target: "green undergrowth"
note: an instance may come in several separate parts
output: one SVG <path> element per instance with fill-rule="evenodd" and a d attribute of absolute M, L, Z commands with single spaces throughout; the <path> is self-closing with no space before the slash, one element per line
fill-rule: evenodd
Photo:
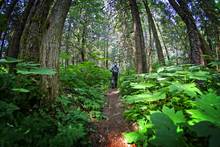
<path fill-rule="evenodd" d="M 99 67 L 92 63 L 88 62 L 73 66 L 70 66 L 66 68 L 61 68 L 60 74 L 61 94 L 50 106 L 42 104 L 43 93 L 41 93 L 40 86 L 40 75 L 46 75 L 50 76 L 57 73 L 51 69 L 40 69 L 38 64 L 18 62 L 16 70 L 16 74 L 9 74 L 7 66 L 13 62 L 1 60 L 0 64 L 0 143 L 0 147 L 23 146 L 34 146 L 38 147 L 47 146 L 55 147 L 62 146 L 66 147 L 75 146 L 89 146 L 88 129 L 89 123 L 93 120 L 98 120 L 103 118 L 101 112 L 104 101 L 104 93 L 107 88 L 110 74 L 109 72 Z"/>
<path fill-rule="evenodd" d="M 126 109 L 124 113 L 125 118 L 132 122 L 136 122 L 138 126 L 138 131 L 124 133 L 124 136 L 128 143 L 134 143 L 139 146 L 162 147 L 219 147 L 220 145 L 220 90 L 220 74 L 203 67 L 191 65 L 180 65 L 178 66 L 174 66 L 159 68 L 156 73 L 137 75 L 125 75 L 120 78 L 120 88 L 123 102 L 124 102 Z"/>

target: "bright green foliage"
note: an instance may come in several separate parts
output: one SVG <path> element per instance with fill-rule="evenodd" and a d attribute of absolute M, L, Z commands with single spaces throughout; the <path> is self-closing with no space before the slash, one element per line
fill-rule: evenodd
<path fill-rule="evenodd" d="M 220 95 L 215 91 L 219 91 L 219 84 L 220 76 L 219 74 L 208 69 L 205 69 L 199 66 L 185 65 L 181 65 L 179 66 L 173 66 L 160 68 L 156 73 L 137 75 L 133 75 L 122 77 L 120 88 L 122 92 L 122 98 L 127 109 L 125 110 L 124 115 L 127 119 L 132 121 L 145 120 L 145 124 L 152 127 L 150 127 L 142 133 L 139 132 L 143 129 L 140 128 L 136 131 L 125 134 L 125 139 L 130 143 L 135 143 L 141 146 L 165 146 L 169 147 L 176 146 L 214 146 L 214 143 L 218 145 L 220 141 L 217 139 L 219 135 L 218 131 L 214 131 L 220 129 L 219 119 L 220 109 Z M 203 124 L 204 128 L 199 127 L 205 121 L 209 123 Z M 207 134 L 205 135 L 203 130 L 207 129 Z M 214 129 L 211 129 L 211 125 Z"/>
<path fill-rule="evenodd" d="M 54 70 L 50 69 L 44 69 L 40 68 L 38 69 L 24 70 L 18 70 L 17 72 L 18 74 L 29 75 L 54 75 L 56 72 Z"/>
<path fill-rule="evenodd" d="M 194 107 L 192 107 L 194 108 L 186 111 L 190 114 L 191 114 L 192 120 L 193 122 L 208 121 L 212 122 L 214 124 L 218 125 L 220 128 L 220 115 L 219 117 L 220 111 L 220 96 L 216 95 L 213 91 L 209 91 L 209 92 L 201 96 L 201 98 L 196 100 L 192 102 Z"/>
<path fill-rule="evenodd" d="M 21 63 L 17 64 L 17 72 L 18 74 L 27 75 L 52 75 L 56 74 L 55 70 L 54 69 L 42 68 L 38 67 L 40 66 L 39 64 L 29 63 Z"/>
<path fill-rule="evenodd" d="M 131 84 L 132 88 L 137 89 L 144 89 L 149 88 L 154 86 L 154 84 L 152 83 L 131 83 L 130 86 Z"/>
<path fill-rule="evenodd" d="M 178 95 L 182 93 L 185 94 L 190 97 L 195 97 L 199 95 L 197 94 L 201 94 L 201 91 L 197 88 L 195 83 L 183 84 L 182 84 L 178 82 L 177 82 L 175 83 L 174 83 L 167 88 L 169 88 L 169 92 L 172 93 L 176 93 Z"/>
<path fill-rule="evenodd" d="M 22 93 L 26 93 L 31 92 L 27 89 L 21 88 L 14 88 L 11 90 Z"/>
<path fill-rule="evenodd" d="M 136 95 L 134 95 L 126 97 L 126 99 L 127 103 L 132 104 L 132 103 L 147 102 L 157 101 L 161 99 L 165 99 L 166 97 L 165 93 L 163 92 L 154 92 L 153 94 L 145 93 L 140 94 Z"/>
<path fill-rule="evenodd" d="M 126 138 L 127 143 L 134 143 L 135 141 L 135 143 L 141 140 L 142 139 L 143 140 L 145 136 L 145 135 L 139 133 L 139 131 L 135 132 L 125 133 L 124 136 L 125 140 Z"/>
<path fill-rule="evenodd" d="M 162 112 L 168 116 L 174 123 L 174 124 L 178 125 L 177 124 L 181 123 L 185 123 L 186 121 L 185 117 L 182 111 L 179 111 L 175 112 L 174 108 L 171 108 L 171 109 L 165 106 L 163 106 Z"/>

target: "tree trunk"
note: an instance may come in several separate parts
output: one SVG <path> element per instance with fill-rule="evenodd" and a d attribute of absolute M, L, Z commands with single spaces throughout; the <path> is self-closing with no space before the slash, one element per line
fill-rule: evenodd
<path fill-rule="evenodd" d="M 108 68 L 108 63 L 109 53 L 109 49 L 108 51 L 109 47 L 109 41 L 107 37 L 107 40 L 105 50 L 105 66 L 107 70 Z"/>
<path fill-rule="evenodd" d="M 20 20 L 17 25 L 16 24 L 15 30 L 13 34 L 11 42 L 9 44 L 9 48 L 7 54 L 7 56 L 11 57 L 16 58 L 18 57 L 20 42 L 21 36 L 23 31 L 25 27 L 26 22 L 31 9 L 33 5 L 35 0 L 29 0 L 27 7 L 26 7 L 24 12 Z"/>
<path fill-rule="evenodd" d="M 186 25 L 191 48 L 190 59 L 191 57 L 191 63 L 194 64 L 200 64 L 205 65 L 206 63 L 206 62 L 203 57 L 204 53 L 208 55 L 210 50 L 206 44 L 207 44 L 203 38 L 202 37 L 195 23 L 193 16 L 189 10 L 188 11 L 187 5 L 185 1 L 178 1 L 178 3 L 174 0 L 169 0 L 169 2 L 179 15 L 182 19 Z"/>
<path fill-rule="evenodd" d="M 148 19 L 149 33 L 149 48 L 147 49 L 148 51 L 147 50 L 148 54 L 148 61 L 147 59 L 148 66 L 148 70 L 150 74 L 152 70 L 152 49 L 153 47 L 152 42 L 153 44 L 152 38 L 152 34 L 151 23 Z"/>
<path fill-rule="evenodd" d="M 65 41 L 66 53 L 69 57 L 70 54 L 70 40 L 69 42 L 71 33 L 71 28 L 72 22 L 70 18 L 69 18 L 67 22 L 68 23 L 67 30 L 67 36 L 65 37 Z M 68 66 L 70 62 L 69 63 L 70 59 L 68 58 L 66 59 L 65 60 L 65 68 L 68 67 Z"/>
<path fill-rule="evenodd" d="M 42 90 L 45 92 L 46 96 L 44 101 L 43 102 L 47 104 L 48 103 L 53 102 L 56 97 L 58 96 L 59 92 L 59 76 L 58 78 L 59 72 L 59 50 L 61 42 L 62 32 L 65 20 L 71 4 L 71 0 L 57 0 L 47 20 L 47 24 L 46 29 L 44 33 L 40 49 L 40 63 L 42 68 L 50 68 L 55 69 L 57 73 L 55 75 L 51 76 L 43 76 L 42 79 Z"/>
<path fill-rule="evenodd" d="M 160 27 L 156 22 L 156 25 L 161 36 L 162 42 L 163 42 L 166 53 L 168 61 L 170 61 L 170 58 L 167 46 L 166 45 L 163 37 L 162 34 Z"/>
<path fill-rule="evenodd" d="M 80 52 L 81 56 L 81 62 L 84 62 L 86 59 L 85 55 L 86 57 L 86 51 L 85 47 L 86 43 L 86 24 L 84 24 L 83 27 L 82 33 L 81 46 Z"/>
<path fill-rule="evenodd" d="M 26 23 L 21 39 L 20 44 L 19 58 L 31 61 L 39 62 L 40 52 L 40 48 L 43 32 L 46 28 L 44 27 L 48 27 L 48 24 L 45 24 L 47 17 L 51 7 L 54 0 L 36 0 L 31 10 Z"/>
<path fill-rule="evenodd" d="M 157 51 L 158 59 L 158 60 L 161 65 L 165 65 L 165 61 L 163 52 L 161 44 L 159 38 L 156 27 L 155 23 L 153 19 L 153 17 L 150 10 L 148 5 L 147 0 L 143 0 L 144 5 L 148 16 L 149 21 L 152 23 L 150 23 L 151 25 L 151 29 L 152 27 L 153 34 L 155 41 Z"/>
<path fill-rule="evenodd" d="M 134 28 L 135 42 L 135 47 L 136 63 L 136 67 L 137 73 L 143 73 L 147 72 L 146 55 L 145 49 L 145 45 L 144 40 L 142 27 L 140 17 L 138 8 L 136 0 L 129 0 L 131 10 L 133 21 Z"/>

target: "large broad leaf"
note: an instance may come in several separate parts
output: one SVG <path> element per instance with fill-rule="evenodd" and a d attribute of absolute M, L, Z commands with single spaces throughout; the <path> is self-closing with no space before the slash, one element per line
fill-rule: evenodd
<path fill-rule="evenodd" d="M 166 67 L 162 67 L 157 70 L 157 73 L 164 72 L 174 72 L 179 70 L 183 70 L 184 69 L 180 66 L 170 66 Z"/>
<path fill-rule="evenodd" d="M 127 143 L 131 144 L 132 143 L 136 143 L 136 142 L 141 140 L 145 138 L 144 134 L 140 133 L 139 131 L 135 131 L 135 132 L 124 133 L 123 135 Z"/>
<path fill-rule="evenodd" d="M 194 97 L 198 96 L 199 93 L 201 96 L 202 92 L 197 88 L 195 83 L 184 84 L 177 82 L 169 86 L 169 92 L 174 93 L 179 93 L 177 94 L 182 93 L 183 93 L 190 97 Z"/>
<path fill-rule="evenodd" d="M 194 72 L 190 73 L 189 78 L 191 79 L 200 80 L 204 80 L 204 81 L 208 80 L 209 77 L 210 79 L 210 73 L 206 71 L 201 71 L 201 70 L 197 72 Z"/>
<path fill-rule="evenodd" d="M 157 73 L 151 73 L 149 74 L 145 74 L 144 77 L 148 79 L 155 79 L 160 75 Z"/>
<path fill-rule="evenodd" d="M 187 110 L 188 113 L 192 115 L 190 116 L 193 118 L 191 122 L 192 123 L 203 121 L 208 121 L 213 123 L 219 126 L 220 126 L 220 96 L 217 96 L 213 91 L 209 91 L 209 92 L 201 96 L 201 98 L 194 102 L 191 102 L 195 105 L 195 109 Z"/>
<path fill-rule="evenodd" d="M 181 123 L 185 123 L 186 121 L 186 120 L 182 111 L 179 111 L 175 112 L 174 108 L 171 108 L 171 109 L 165 106 L 164 106 L 162 110 L 162 112 L 168 116 L 169 116 L 169 117 L 176 125 Z"/>
<path fill-rule="evenodd" d="M 23 60 L 19 60 L 15 58 L 8 58 L 7 60 L 5 59 L 0 59 L 0 65 L 1 63 L 4 64 L 17 63 L 22 61 Z"/>
<path fill-rule="evenodd" d="M 156 133 L 155 135 L 155 139 L 152 140 L 151 143 L 156 146 L 171 147 L 177 147 L 185 146 L 185 144 L 181 136 L 181 134 L 177 133 L 177 127 L 173 122 L 168 116 L 161 112 L 153 112 L 150 118 L 155 128 Z"/>
<path fill-rule="evenodd" d="M 17 92 L 22 93 L 26 93 L 30 92 L 30 90 L 22 88 L 14 88 L 11 90 Z"/>
<path fill-rule="evenodd" d="M 57 72 L 53 69 L 43 68 L 36 68 L 38 69 L 24 70 L 17 70 L 18 75 L 19 74 L 28 75 L 55 75 L 56 73 Z"/>
<path fill-rule="evenodd" d="M 143 89 L 150 88 L 155 86 L 155 84 L 151 83 L 133 83 L 129 84 L 131 85 L 133 89 Z"/>
<path fill-rule="evenodd" d="M 209 137 L 209 147 L 219 147 L 220 145 L 220 140 L 219 142 L 220 134 L 220 128 L 219 128 L 215 126 L 209 122 L 205 121 L 201 121 L 203 122 L 200 122 L 191 127 L 191 130 L 195 132 L 196 132 L 198 137 Z"/>
<path fill-rule="evenodd" d="M 15 66 L 19 69 L 22 68 L 39 68 L 40 64 L 36 63 L 28 62 L 21 62 L 23 63 L 19 63 Z"/>
<path fill-rule="evenodd" d="M 166 98 L 166 94 L 162 91 L 157 91 L 152 94 L 148 93 L 144 93 L 136 95 L 128 96 L 126 98 L 126 102 L 131 104 L 132 103 L 147 102 L 157 101 L 161 99 L 165 99 Z"/>

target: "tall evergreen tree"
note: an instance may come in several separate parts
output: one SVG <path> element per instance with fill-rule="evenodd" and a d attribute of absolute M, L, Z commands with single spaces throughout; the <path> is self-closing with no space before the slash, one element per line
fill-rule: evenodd
<path fill-rule="evenodd" d="M 136 0 L 129 0 L 131 12 L 133 20 L 135 40 L 135 51 L 136 59 L 135 57 L 136 67 L 137 73 L 143 73 L 147 72 L 146 54 L 145 47 L 144 39 L 143 35 L 143 31 L 141 23 L 139 11 L 138 6 Z"/>

